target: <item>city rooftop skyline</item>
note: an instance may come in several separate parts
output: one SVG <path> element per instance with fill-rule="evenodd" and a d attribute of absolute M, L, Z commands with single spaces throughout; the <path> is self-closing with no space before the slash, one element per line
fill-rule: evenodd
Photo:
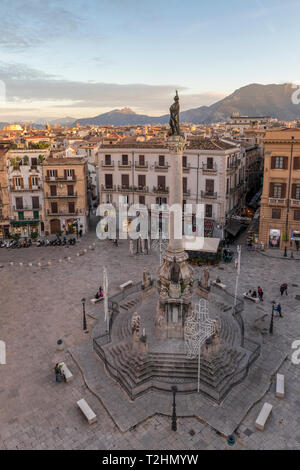
<path fill-rule="evenodd" d="M 227 2 L 197 2 L 193 0 L 184 3 L 174 0 L 140 2 L 136 0 L 86 0 L 45 1 L 27 0 L 2 0 L 2 34 L 0 40 L 0 78 L 6 85 L 6 102 L 1 101 L 1 120 L 36 119 L 46 117 L 53 118 L 69 116 L 76 118 L 93 116 L 110 110 L 127 106 L 141 114 L 157 115 L 166 114 L 176 87 L 180 92 L 182 110 L 211 104 L 228 95 L 237 89 L 250 83 L 268 84 L 289 82 L 300 83 L 300 66 L 295 59 L 300 35 L 297 21 L 300 1 L 256 0 L 255 2 L 231 0 Z"/>

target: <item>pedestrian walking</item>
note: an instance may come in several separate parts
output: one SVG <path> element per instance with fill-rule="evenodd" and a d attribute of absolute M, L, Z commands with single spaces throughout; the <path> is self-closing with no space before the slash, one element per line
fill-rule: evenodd
<path fill-rule="evenodd" d="M 281 304 L 279 304 L 275 307 L 275 312 L 276 310 L 279 314 L 279 317 L 283 318 Z"/>
<path fill-rule="evenodd" d="M 281 296 L 283 296 L 285 292 L 287 297 L 288 293 L 288 285 L 285 283 L 280 286 L 280 290 Z"/>

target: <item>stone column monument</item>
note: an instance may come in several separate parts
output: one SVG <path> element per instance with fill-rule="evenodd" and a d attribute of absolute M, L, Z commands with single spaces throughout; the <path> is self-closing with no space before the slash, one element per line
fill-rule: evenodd
<path fill-rule="evenodd" d="M 187 262 L 188 257 L 184 249 L 182 235 L 182 215 L 179 219 L 179 226 L 174 224 L 174 213 L 170 211 L 170 224 L 169 245 L 163 257 L 163 262 L 158 271 L 159 278 L 158 283 L 159 298 L 158 302 L 156 322 L 158 332 L 160 336 L 184 338 L 184 325 L 185 319 L 191 308 L 193 282 L 194 282 L 192 269 Z M 170 109 L 170 130 L 167 143 L 169 149 L 171 165 L 170 180 L 169 206 L 176 204 L 182 208 L 183 193 L 182 180 L 182 156 L 185 149 L 185 138 L 180 134 L 179 119 L 179 98 L 177 92 L 173 104 Z"/>

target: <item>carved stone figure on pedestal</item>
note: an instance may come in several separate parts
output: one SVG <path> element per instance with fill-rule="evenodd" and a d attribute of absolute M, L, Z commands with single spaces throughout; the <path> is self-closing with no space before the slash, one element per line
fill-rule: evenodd
<path fill-rule="evenodd" d="M 171 269 L 171 282 L 175 283 L 175 284 L 179 283 L 180 277 L 180 267 L 178 263 L 176 261 L 176 257 L 174 257 L 174 260 Z"/>
<path fill-rule="evenodd" d="M 149 289 L 151 286 L 151 276 L 149 272 L 147 271 L 146 267 L 144 267 L 143 274 L 143 280 L 142 285 L 144 290 Z"/>
<path fill-rule="evenodd" d="M 135 312 L 132 318 L 131 323 L 132 332 L 133 338 L 132 338 L 134 343 L 135 342 L 139 340 L 140 338 L 141 318 L 140 315 L 136 312 Z"/>
<path fill-rule="evenodd" d="M 206 266 L 203 271 L 201 281 L 201 286 L 202 288 L 207 290 L 209 286 L 209 279 L 210 277 L 209 268 Z"/>
<path fill-rule="evenodd" d="M 130 256 L 134 256 L 134 249 L 133 240 L 131 239 L 130 238 L 129 245 Z"/>

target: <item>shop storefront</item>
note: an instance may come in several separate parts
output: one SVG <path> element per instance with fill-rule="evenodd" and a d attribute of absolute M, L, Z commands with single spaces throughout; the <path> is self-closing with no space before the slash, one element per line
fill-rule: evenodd
<path fill-rule="evenodd" d="M 21 238 L 28 238 L 32 237 L 35 233 L 40 234 L 39 225 L 40 224 L 35 221 L 12 221 L 11 224 L 11 234 L 14 236 L 18 236 Z"/>
<path fill-rule="evenodd" d="M 278 229 L 270 229 L 269 234 L 269 247 L 272 249 L 280 249 L 281 235 L 281 231 Z"/>
<path fill-rule="evenodd" d="M 0 239 L 4 239 L 9 237 L 9 226 L 10 228 L 9 224 L 5 223 L 1 223 L 3 224 L 0 224 Z"/>
<path fill-rule="evenodd" d="M 204 237 L 207 238 L 212 238 L 213 236 L 214 229 L 214 225 L 213 221 L 207 220 L 205 220 L 204 223 Z"/>
<path fill-rule="evenodd" d="M 297 231 L 293 230 L 291 234 L 291 241 L 294 242 L 297 250 L 297 252 L 300 248 L 300 231 Z"/>
<path fill-rule="evenodd" d="M 78 221 L 79 220 L 71 218 L 73 219 L 67 219 L 65 222 L 64 227 L 63 225 L 64 230 L 68 232 L 68 234 L 73 234 L 77 235 L 78 233 Z"/>

